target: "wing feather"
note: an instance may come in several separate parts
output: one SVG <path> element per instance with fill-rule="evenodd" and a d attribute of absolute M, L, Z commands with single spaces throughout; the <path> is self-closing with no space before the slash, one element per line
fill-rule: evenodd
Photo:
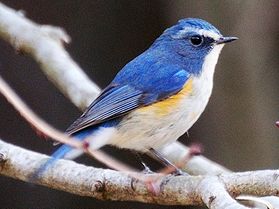
<path fill-rule="evenodd" d="M 178 70 L 174 71 L 172 68 L 173 72 L 167 74 L 159 79 L 155 76 L 152 83 L 150 82 L 144 86 L 143 83 L 135 83 L 139 81 L 129 79 L 128 85 L 126 79 L 125 81 L 126 85 L 118 85 L 113 83 L 103 90 L 103 91 L 100 95 L 87 109 L 66 131 L 66 133 L 71 134 L 75 133 L 87 127 L 96 125 L 101 123 L 121 116 L 128 113 L 134 109 L 144 106 L 149 105 L 153 103 L 164 99 L 176 93 L 181 90 L 189 77 L 189 74 L 184 70 Z M 167 68 L 165 72 L 170 72 Z"/>
<path fill-rule="evenodd" d="M 76 132 L 89 126 L 95 125 L 107 120 L 117 117 L 132 110 L 141 105 L 141 99 L 143 92 L 135 89 L 130 86 L 126 85 L 124 86 L 110 86 L 103 91 L 100 95 L 87 109 L 66 131 L 66 133 L 71 134 Z"/>

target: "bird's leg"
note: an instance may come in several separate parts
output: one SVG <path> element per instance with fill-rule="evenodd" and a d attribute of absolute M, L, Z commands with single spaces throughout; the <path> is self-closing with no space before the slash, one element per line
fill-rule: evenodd
<path fill-rule="evenodd" d="M 161 189 L 161 187 L 167 183 L 171 177 L 173 175 L 184 175 L 189 175 L 181 170 L 175 165 L 167 159 L 159 152 L 152 148 L 150 148 L 148 153 L 152 156 L 156 158 L 160 162 L 167 167 L 162 172 L 162 173 L 164 177 L 163 180 L 161 177 L 163 176 L 159 176 L 147 179 L 145 182 L 146 185 L 149 191 L 156 195 L 157 195 L 160 193 Z M 169 175 L 165 176 L 167 174 L 173 174 Z"/>
<path fill-rule="evenodd" d="M 137 157 L 141 164 L 143 168 L 143 171 L 141 171 L 145 174 L 153 174 L 154 173 L 146 164 L 143 160 L 140 154 L 136 152 L 135 153 L 136 158 Z"/>
<path fill-rule="evenodd" d="M 156 158 L 164 165 L 167 167 L 171 167 L 174 172 L 172 172 L 172 174 L 177 175 L 190 175 L 188 174 L 187 173 L 183 171 L 174 164 L 171 162 L 161 154 L 161 153 L 156 150 L 152 148 L 149 149 L 150 154 L 154 156 Z"/>

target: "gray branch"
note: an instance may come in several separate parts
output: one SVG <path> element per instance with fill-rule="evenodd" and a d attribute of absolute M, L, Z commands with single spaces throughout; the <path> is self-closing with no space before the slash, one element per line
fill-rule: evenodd
<path fill-rule="evenodd" d="M 246 207 L 241 205 L 231 197 L 237 196 L 242 193 L 259 196 L 266 195 L 272 195 L 277 196 L 279 191 L 279 170 L 269 170 L 227 174 L 223 174 L 218 176 L 207 175 L 203 176 L 170 176 L 160 177 L 160 193 L 156 195 L 150 192 L 142 181 L 136 181 L 127 174 L 107 169 L 102 169 L 81 165 L 69 160 L 59 160 L 54 166 L 46 171 L 35 183 L 56 189 L 79 195 L 92 197 L 103 200 L 113 200 L 136 201 L 169 205 L 201 205 L 206 204 L 209 208 L 216 209 L 245 209 Z M 28 182 L 30 178 L 42 163 L 49 159 L 48 156 L 27 150 L 7 143 L 0 140 L 0 174 L 24 181 Z"/>

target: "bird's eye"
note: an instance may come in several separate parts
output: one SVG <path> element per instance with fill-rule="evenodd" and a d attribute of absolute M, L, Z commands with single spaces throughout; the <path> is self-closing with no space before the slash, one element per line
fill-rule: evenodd
<path fill-rule="evenodd" d="M 203 42 L 203 37 L 198 35 L 197 35 L 190 37 L 190 43 L 194 46 L 200 46 Z"/>

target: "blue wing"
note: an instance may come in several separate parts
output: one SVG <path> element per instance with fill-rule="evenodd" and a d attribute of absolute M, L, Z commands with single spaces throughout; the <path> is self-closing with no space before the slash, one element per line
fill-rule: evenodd
<path fill-rule="evenodd" d="M 138 76 L 132 75 L 128 76 L 125 73 L 129 73 L 125 68 L 119 73 L 113 81 L 100 95 L 87 109 L 66 131 L 68 134 L 72 134 L 91 126 L 93 126 L 118 117 L 122 116 L 139 107 L 149 105 L 153 103 L 164 99 L 178 92 L 184 85 L 189 77 L 189 74 L 184 70 L 179 70 L 173 66 L 171 67 L 160 67 L 154 75 L 145 75 L 143 74 Z M 122 76 L 123 72 L 126 76 Z M 162 74 L 159 72 L 165 72 Z"/>
<path fill-rule="evenodd" d="M 93 102 L 81 116 L 65 131 L 69 134 L 72 134 L 78 131 L 87 127 L 95 125 L 119 116 L 141 105 L 140 100 L 143 94 L 143 92 L 132 87 L 128 85 L 123 85 L 125 86 L 111 84 L 101 93 L 97 99 L 93 101 Z"/>

